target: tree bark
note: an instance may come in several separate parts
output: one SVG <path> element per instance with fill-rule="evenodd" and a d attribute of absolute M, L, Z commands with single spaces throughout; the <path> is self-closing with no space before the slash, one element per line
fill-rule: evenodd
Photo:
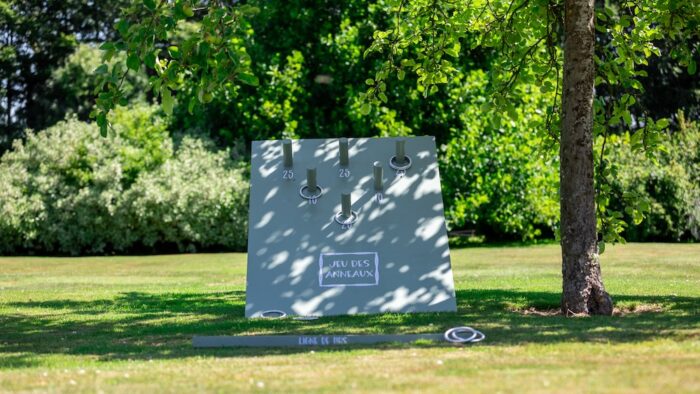
<path fill-rule="evenodd" d="M 567 315 L 590 314 L 612 315 L 612 300 L 603 285 L 599 261 L 597 239 L 594 183 L 593 140 L 594 56 L 595 37 L 594 22 L 594 0 L 565 0 L 565 20 L 564 65 L 562 103 L 563 110 L 560 149 L 560 210 L 563 283 L 562 312 Z"/>

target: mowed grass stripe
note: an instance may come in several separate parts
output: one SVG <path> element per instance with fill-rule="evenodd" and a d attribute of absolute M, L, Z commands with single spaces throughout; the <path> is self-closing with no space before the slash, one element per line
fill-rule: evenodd
<path fill-rule="evenodd" d="M 487 247 L 452 250 L 452 257 L 458 300 L 458 313 L 344 316 L 303 322 L 286 319 L 269 321 L 243 319 L 245 299 L 245 254 L 220 254 L 64 258 L 0 257 L 0 391 L 58 391 L 73 392 L 116 391 L 315 391 L 376 390 L 456 392 L 461 391 L 637 391 L 698 392 L 700 384 L 700 244 L 629 244 L 609 247 L 602 259 L 603 278 L 622 313 L 612 317 L 570 318 L 544 314 L 558 307 L 561 284 L 558 246 Z M 429 344 L 323 349 L 191 349 L 191 335 L 319 333 L 413 333 L 436 332 L 464 323 L 482 329 L 488 337 L 482 345 L 469 347 Z"/>

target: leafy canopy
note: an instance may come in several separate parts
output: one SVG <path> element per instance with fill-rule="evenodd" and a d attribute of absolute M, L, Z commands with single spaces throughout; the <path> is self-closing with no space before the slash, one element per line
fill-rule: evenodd
<path fill-rule="evenodd" d="M 391 86 L 415 76 L 415 88 L 424 97 L 440 94 L 440 86 L 447 86 L 468 70 L 460 58 L 482 51 L 490 52 L 486 78 L 488 86 L 479 106 L 486 119 L 483 127 L 502 132 L 523 121 L 520 108 L 532 102 L 533 88 L 543 97 L 537 116 L 530 116 L 526 127 L 547 147 L 557 142 L 561 91 L 563 4 L 562 0 L 382 0 L 376 5 L 388 15 L 383 22 L 373 26 L 372 39 L 364 53 L 366 59 L 379 62 L 373 74 L 364 79 L 365 87 L 358 100 L 360 114 L 368 115 L 375 108 L 386 109 L 395 93 Z M 197 105 L 210 103 L 217 97 L 234 100 L 240 85 L 259 85 L 247 48 L 252 30 L 250 19 L 260 11 L 255 2 L 232 4 L 221 1 L 180 0 L 174 1 L 143 0 L 128 7 L 117 24 L 120 39 L 104 44 L 105 60 L 109 60 L 118 52 L 126 52 L 125 61 L 112 67 L 100 66 L 97 71 L 103 78 L 93 115 L 104 135 L 108 127 L 107 113 L 117 105 L 125 103 L 123 81 L 129 71 L 145 67 L 150 74 L 150 88 L 160 99 L 165 113 L 172 113 L 176 95 L 180 102 L 186 102 L 190 114 Z M 610 185 L 616 170 L 607 158 L 611 145 L 605 143 L 608 135 L 629 131 L 631 146 L 653 158 L 654 150 L 663 149 L 662 139 L 671 119 L 654 118 L 639 98 L 645 93 L 642 81 L 648 74 L 645 68 L 652 57 L 667 56 L 693 76 L 697 71 L 700 12 L 694 0 L 637 0 L 600 3 L 596 10 L 597 47 L 595 60 L 597 65 L 595 112 L 597 142 L 596 157 L 596 182 L 599 228 L 605 241 L 622 241 L 620 235 L 626 226 L 623 213 L 610 205 L 611 200 L 621 200 L 635 224 L 641 221 L 650 204 L 640 195 L 632 193 L 618 195 Z M 291 116 L 285 106 L 275 110 L 286 119 Z M 461 151 L 458 139 L 449 147 L 454 152 Z M 295 55 L 288 62 L 302 63 L 302 59 Z"/>
<path fill-rule="evenodd" d="M 197 103 L 210 103 L 214 93 L 230 91 L 238 83 L 256 86 L 259 80 L 251 71 L 250 58 L 241 39 L 249 25 L 245 18 L 257 14 L 260 9 L 249 5 L 232 6 L 223 1 L 178 0 L 173 2 L 161 0 L 144 0 L 125 7 L 123 17 L 115 25 L 120 37 L 115 41 L 104 43 L 101 47 L 104 51 L 104 60 L 109 61 L 119 52 L 126 52 L 125 62 L 116 64 L 111 68 L 104 63 L 95 72 L 102 76 L 102 82 L 98 89 L 96 107 L 91 116 L 96 119 L 102 134 L 106 134 L 108 125 L 107 113 L 118 105 L 127 104 L 123 84 L 130 70 L 136 71 L 144 67 L 155 72 L 149 79 L 151 91 L 160 98 L 163 109 L 168 114 L 172 114 L 174 103 L 173 91 L 181 91 L 181 99 L 188 100 L 190 113 Z M 196 29 L 185 32 L 188 20 L 199 20 Z"/>

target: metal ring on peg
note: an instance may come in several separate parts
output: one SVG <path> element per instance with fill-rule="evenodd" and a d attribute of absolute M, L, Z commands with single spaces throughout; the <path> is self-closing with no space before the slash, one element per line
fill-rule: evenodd
<path fill-rule="evenodd" d="M 317 193 L 312 195 L 308 193 L 309 185 L 305 185 L 300 188 L 299 193 L 301 197 L 307 200 L 312 200 L 320 198 L 323 194 L 323 189 L 322 187 L 317 185 L 317 189 L 318 189 Z"/>
<path fill-rule="evenodd" d="M 411 158 L 409 156 L 405 156 L 406 162 L 405 164 L 401 165 L 396 162 L 396 156 L 392 156 L 390 160 L 389 161 L 389 166 L 393 169 L 397 171 L 404 171 L 410 168 L 412 164 Z"/>
<path fill-rule="evenodd" d="M 261 313 L 260 317 L 265 318 L 283 318 L 287 316 L 287 315 L 284 311 L 278 310 L 266 310 Z"/>
<path fill-rule="evenodd" d="M 345 225 L 350 225 L 356 222 L 358 217 L 357 212 L 353 211 L 351 211 L 351 215 L 350 217 L 343 220 L 342 218 L 343 214 L 342 212 L 343 211 L 339 212 L 335 215 L 334 219 L 338 224 Z"/>

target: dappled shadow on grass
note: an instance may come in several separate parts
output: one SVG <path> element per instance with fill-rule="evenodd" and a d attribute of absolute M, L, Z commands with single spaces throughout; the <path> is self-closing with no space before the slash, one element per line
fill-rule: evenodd
<path fill-rule="evenodd" d="M 327 317 L 312 321 L 252 319 L 244 318 L 245 293 L 241 291 L 205 293 L 120 293 L 116 298 L 91 301 L 63 300 L 14 302 L 7 305 L 18 312 L 0 315 L 0 367 L 29 367 L 40 361 L 31 355 L 57 354 L 94 355 L 103 360 L 124 359 L 178 358 L 198 355 L 239 356 L 286 354 L 309 351 L 309 348 L 273 349 L 193 349 L 190 344 L 192 335 L 322 334 L 439 333 L 453 326 L 468 325 L 480 329 L 488 336 L 483 345 L 506 345 L 524 343 L 596 342 L 638 342 L 662 336 L 680 340 L 697 335 L 700 329 L 699 298 L 667 296 L 616 296 L 615 301 L 624 305 L 660 304 L 664 312 L 647 313 L 608 317 L 572 318 L 517 313 L 512 310 L 526 308 L 547 309 L 558 308 L 560 295 L 556 293 L 488 289 L 484 290 L 458 290 L 458 313 L 391 314 Z M 396 348 L 410 345 L 380 345 L 371 348 Z M 349 348 L 322 348 L 324 352 L 344 351 Z M 35 312 L 22 313 L 26 308 Z M 447 343 L 434 346 L 452 346 Z"/>

